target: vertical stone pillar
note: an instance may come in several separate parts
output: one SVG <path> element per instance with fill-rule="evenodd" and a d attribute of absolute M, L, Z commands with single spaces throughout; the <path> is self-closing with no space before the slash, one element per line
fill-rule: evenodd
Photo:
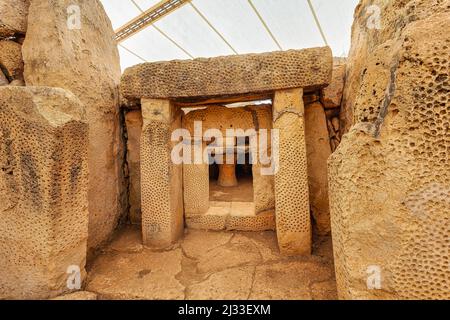
<path fill-rule="evenodd" d="M 201 159 L 196 159 L 196 155 L 201 156 L 203 151 L 206 149 L 206 144 L 202 139 L 202 137 L 194 137 L 191 143 L 191 158 L 192 164 L 183 164 L 184 202 L 186 216 L 195 215 L 206 213 L 209 208 L 209 164 Z"/>
<path fill-rule="evenodd" d="M 144 244 L 161 248 L 169 246 L 182 236 L 184 227 L 183 214 L 182 164 L 176 165 L 172 162 L 171 155 L 172 148 L 175 143 L 170 141 L 173 130 L 181 127 L 181 110 L 177 111 L 175 107 L 169 100 L 155 99 L 142 99 L 141 105 L 142 109 L 143 125 L 141 139 L 141 173 L 142 231 Z"/>
<path fill-rule="evenodd" d="M 311 251 L 311 230 L 307 171 L 303 94 L 303 89 L 276 90 L 273 105 L 273 128 L 279 130 L 279 139 L 272 147 L 272 151 L 278 150 L 279 156 L 279 167 L 275 174 L 275 201 L 277 234 L 280 251 L 287 255 L 308 255 Z"/>

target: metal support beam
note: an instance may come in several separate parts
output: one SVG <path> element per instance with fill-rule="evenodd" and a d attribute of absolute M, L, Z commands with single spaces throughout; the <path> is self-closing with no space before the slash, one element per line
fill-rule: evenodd
<path fill-rule="evenodd" d="M 324 32 L 321 25 L 318 17 L 314 8 L 313 4 L 312 4 L 311 0 L 307 0 L 309 6 L 315 21 L 318 28 L 321 34 L 323 40 L 326 46 L 327 45 L 328 47 L 328 43 Z"/>
<path fill-rule="evenodd" d="M 225 38 L 212 24 L 200 10 L 191 2 L 188 2 L 197 13 L 208 25 L 226 44 L 234 53 L 234 54 L 238 55 L 238 53 L 233 47 Z"/>
<path fill-rule="evenodd" d="M 140 15 L 129 22 L 115 31 L 116 35 L 116 41 L 120 43 L 143 29 L 148 26 L 152 24 L 176 9 L 191 1 L 192 0 L 163 0 L 149 9 L 144 12 Z"/>
<path fill-rule="evenodd" d="M 252 1 L 253 0 L 248 0 L 249 5 L 250 5 L 257 16 L 272 39 L 275 43 L 279 49 L 279 50 L 283 50 L 280 44 L 277 40 L 275 36 L 272 32 L 267 24 L 261 15 Z"/>

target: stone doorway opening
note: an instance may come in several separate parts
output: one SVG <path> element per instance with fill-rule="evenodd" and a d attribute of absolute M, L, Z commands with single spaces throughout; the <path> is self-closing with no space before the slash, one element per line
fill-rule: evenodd
<path fill-rule="evenodd" d="M 275 216 L 274 185 L 273 176 L 261 177 L 257 153 L 253 154 L 254 147 L 259 143 L 259 139 L 265 139 L 270 148 L 270 131 L 272 127 L 272 100 L 253 101 L 228 105 L 213 105 L 197 108 L 185 108 L 182 118 L 182 128 L 188 131 L 192 138 L 191 145 L 193 150 L 202 146 L 202 154 L 207 148 L 209 156 L 207 163 L 183 164 L 183 181 L 185 217 L 187 226 L 194 229 L 260 231 L 275 229 Z M 203 133 L 208 136 L 208 131 L 213 130 L 223 136 L 223 138 L 199 136 L 199 126 Z M 260 136 L 261 129 L 265 130 L 266 135 Z"/>
<path fill-rule="evenodd" d="M 165 249 L 184 236 L 185 226 L 192 229 L 253 231 L 276 230 L 280 252 L 287 255 L 309 255 L 311 251 L 311 226 L 305 131 L 305 94 L 313 94 L 330 84 L 333 60 L 331 51 L 328 47 L 256 54 L 142 64 L 126 70 L 122 78 L 121 87 L 122 95 L 130 105 L 140 105 L 143 122 L 140 143 L 142 232 L 144 244 Z M 181 108 L 195 108 L 203 107 L 199 112 L 215 111 L 210 114 L 222 123 L 232 118 L 240 124 L 232 127 L 239 128 L 268 129 L 277 135 L 276 143 L 270 146 L 278 151 L 272 164 L 261 163 L 252 167 L 252 173 L 255 214 L 251 216 L 233 216 L 224 210 L 222 215 L 211 214 L 209 170 L 209 163 L 197 162 L 172 161 L 172 150 L 181 144 L 171 139 L 174 131 L 186 133 L 186 121 L 193 112 L 184 115 Z M 241 101 L 268 100 L 273 102 L 265 108 L 246 106 L 229 110 L 225 105 Z M 203 149 L 203 137 L 188 129 L 190 150 Z"/>
<path fill-rule="evenodd" d="M 223 184 L 223 180 L 221 180 L 226 178 L 219 179 L 220 171 L 220 165 L 215 163 L 209 165 L 209 184 L 210 188 L 209 201 L 235 202 L 245 202 L 254 203 L 254 197 L 252 165 L 248 161 L 249 154 L 246 154 L 246 164 L 236 164 L 234 168 L 223 168 L 222 171 L 229 170 L 226 174 L 232 175 L 232 177 L 225 177 L 236 183 L 232 184 Z M 221 166 L 227 166 L 226 164 Z"/>

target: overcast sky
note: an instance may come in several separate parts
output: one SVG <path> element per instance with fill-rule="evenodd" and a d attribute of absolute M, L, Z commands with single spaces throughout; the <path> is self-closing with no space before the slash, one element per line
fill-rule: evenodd
<path fill-rule="evenodd" d="M 123 42 L 119 48 L 122 68 L 146 61 L 155 61 L 179 59 L 187 59 L 191 57 L 208 57 L 234 54 L 230 46 L 240 54 L 265 52 L 279 50 L 278 46 L 266 30 L 247 0 L 192 0 L 195 6 L 225 38 L 229 45 L 214 32 L 190 4 L 185 5 L 155 23 L 157 28 L 184 49 L 181 49 L 154 27 L 150 26 Z M 283 50 L 321 46 L 325 44 L 306 0 L 251 0 Z M 354 10 L 359 0 L 311 0 L 312 4 L 315 9 L 326 39 L 333 51 L 333 56 L 346 56 L 349 50 L 351 28 Z M 128 0 L 101 0 L 115 30 L 158 2 L 158 0 Z"/>

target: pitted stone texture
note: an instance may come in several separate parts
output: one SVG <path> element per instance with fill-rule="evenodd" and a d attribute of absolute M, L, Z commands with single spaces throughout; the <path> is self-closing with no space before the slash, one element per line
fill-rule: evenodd
<path fill-rule="evenodd" d="M 10 80 L 19 79 L 23 79 L 23 74 L 24 64 L 22 58 L 22 47 L 20 44 L 13 41 L 5 40 L 0 40 L 0 68 L 3 72 Z"/>
<path fill-rule="evenodd" d="M 206 59 L 202 58 L 190 60 L 149 63 L 140 64 L 125 70 L 121 82 L 121 94 L 128 100 L 138 100 L 142 98 L 196 98 L 257 93 L 282 89 L 301 87 L 308 89 L 319 89 L 327 85 L 331 81 L 332 58 L 330 47 L 323 47 L 301 50 L 291 50 L 283 52 L 278 52 L 219 57 Z"/>
<path fill-rule="evenodd" d="M 121 72 L 117 47 L 112 26 L 99 0 L 86 1 L 80 0 L 33 0 L 29 8 L 27 35 L 22 50 L 25 63 L 25 81 L 27 85 L 61 87 L 74 93 L 84 103 L 86 110 L 86 118 L 89 124 L 89 220 L 89 235 L 88 246 L 92 250 L 108 239 L 117 225 L 123 209 L 122 204 L 126 195 L 123 185 L 123 150 L 119 117 L 118 86 Z M 81 22 L 81 29 L 69 30 L 67 10 L 70 5 L 80 6 Z"/>
<path fill-rule="evenodd" d="M 385 26 L 383 36 L 354 32 L 353 37 L 354 41 L 370 44 L 377 49 L 389 45 L 392 53 L 386 56 L 378 66 L 389 71 L 384 96 L 377 115 L 367 123 L 356 124 L 344 138 L 336 152 L 331 157 L 329 163 L 330 195 L 333 241 L 339 297 L 345 299 L 450 299 L 449 262 L 450 203 L 450 165 L 448 154 L 450 142 L 448 132 L 450 120 L 448 115 L 449 69 L 448 52 L 450 45 L 448 32 L 450 25 L 449 1 L 411 1 L 406 5 L 401 1 L 391 1 L 382 16 L 391 20 L 382 19 Z M 368 266 L 380 266 L 381 276 L 381 290 L 368 290 L 366 284 Z M 370 91 L 364 89 L 356 91 L 355 100 L 363 101 L 371 99 Z M 366 85 L 370 87 L 379 81 L 377 72 L 366 73 Z M 368 55 L 375 51 L 364 48 L 360 48 L 362 54 Z M 364 22 L 357 19 L 356 26 Z M 404 27 L 398 30 L 399 23 Z"/>
<path fill-rule="evenodd" d="M 367 95 L 368 103 L 368 107 L 361 103 L 361 108 L 367 108 L 369 112 L 373 112 L 372 108 L 376 107 L 375 100 L 381 101 L 384 92 L 376 89 L 380 83 L 384 83 L 384 74 L 389 66 L 383 58 L 383 51 L 390 55 L 394 49 L 387 48 L 383 49 L 383 45 L 390 46 L 390 41 L 398 36 L 406 25 L 412 21 L 425 18 L 429 16 L 433 13 L 444 12 L 448 11 L 449 0 L 414 0 L 408 1 L 362 0 L 356 9 L 355 14 L 356 19 L 353 24 L 352 29 L 352 43 L 346 65 L 346 79 L 340 116 L 341 122 L 341 136 L 347 132 L 356 123 L 354 119 L 355 102 L 359 95 L 354 93 L 358 93 L 366 77 L 375 78 L 381 75 L 380 82 L 370 81 L 365 84 L 367 92 L 371 92 L 372 85 L 376 91 L 370 99 Z M 368 9 L 372 6 L 379 7 L 381 12 L 380 29 L 368 28 L 369 18 L 374 17 Z M 369 72 L 368 68 L 373 69 Z"/>
<path fill-rule="evenodd" d="M 142 104 L 143 125 L 140 145 L 141 151 L 142 225 L 143 240 L 146 245 L 157 247 L 168 247 L 182 236 L 184 227 L 183 216 L 183 206 L 182 165 L 173 163 L 171 156 L 172 147 L 176 143 L 171 141 L 171 136 L 174 129 L 181 127 L 181 115 L 180 110 L 176 110 L 173 104 L 169 100 L 143 99 Z"/>
<path fill-rule="evenodd" d="M 309 194 L 312 214 L 315 221 L 315 225 L 319 234 L 324 235 L 331 231 L 330 220 L 328 190 L 327 163 L 328 158 L 331 154 L 331 150 L 329 137 L 329 133 L 327 127 L 327 121 L 323 106 L 319 103 L 313 103 L 305 107 L 305 114 L 306 144 L 308 168 L 308 172 Z"/>
<path fill-rule="evenodd" d="M 183 185 L 184 199 L 185 215 L 188 216 L 206 213 L 209 208 L 209 166 L 206 162 L 205 164 L 183 164 Z"/>
<path fill-rule="evenodd" d="M 88 177 L 87 158 L 87 125 L 84 121 L 84 108 L 81 103 L 72 93 L 58 88 L 36 87 L 8 87 L 0 87 L 0 234 L 0 297 L 6 299 L 47 299 L 67 292 L 68 267 L 74 265 L 80 268 L 82 279 L 86 276 L 84 270 L 88 229 L 87 190 Z"/>
<path fill-rule="evenodd" d="M 7 37 L 12 36 L 18 33 L 23 34 L 26 32 L 27 26 L 27 22 L 28 8 L 30 0 L 2 0 L 0 3 L 0 37 Z"/>
<path fill-rule="evenodd" d="M 329 86 L 322 90 L 321 99 L 320 99 L 322 103 L 325 108 L 339 108 L 341 105 L 342 97 L 344 88 L 345 74 L 346 67 L 345 64 L 333 65 L 332 81 Z"/>
<path fill-rule="evenodd" d="M 298 254 L 305 255 L 310 254 L 311 248 L 311 229 L 309 199 L 305 133 L 303 95 L 303 89 L 291 89 L 293 90 L 276 91 L 274 101 L 274 121 L 273 128 L 279 130 L 279 137 L 274 147 L 278 145 L 279 161 L 279 168 L 275 175 L 275 203 L 277 236 L 281 252 L 287 255 L 294 255 Z"/>
<path fill-rule="evenodd" d="M 143 122 L 142 118 L 142 114 L 140 110 L 134 110 L 126 113 L 125 116 L 125 120 L 127 132 L 127 159 L 129 178 L 129 203 L 130 207 L 129 218 L 132 224 L 141 224 L 141 178 L 140 145 L 140 141 Z"/>
<path fill-rule="evenodd" d="M 272 117 L 272 105 L 253 105 L 235 108 L 230 108 L 218 105 L 214 105 L 206 108 L 189 112 L 183 118 L 183 128 L 186 128 L 190 133 L 193 138 L 194 134 L 194 121 L 202 121 L 203 134 L 206 130 L 213 129 L 219 129 L 225 137 L 227 129 L 240 129 L 245 130 L 252 129 L 256 130 L 265 129 L 271 129 L 272 125 L 271 121 Z"/>

